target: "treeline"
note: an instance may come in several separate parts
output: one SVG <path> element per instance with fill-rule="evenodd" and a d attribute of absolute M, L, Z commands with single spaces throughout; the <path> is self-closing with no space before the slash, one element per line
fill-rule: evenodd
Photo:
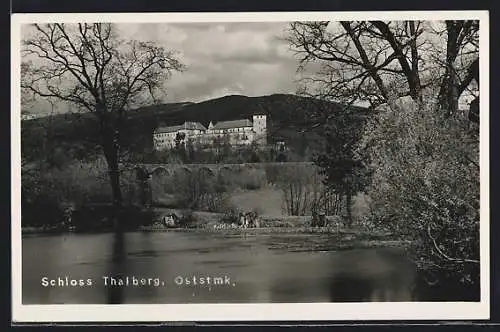
<path fill-rule="evenodd" d="M 204 163 L 202 164 L 215 164 L 219 163 L 230 164 L 253 163 L 276 162 L 298 162 L 311 161 L 313 157 L 312 151 L 306 150 L 300 154 L 290 148 L 284 144 L 277 144 L 266 146 L 260 146 L 256 144 L 252 144 L 243 146 L 233 146 L 227 141 L 216 142 L 209 147 L 201 148 L 188 141 L 172 148 L 163 150 L 154 150 L 137 155 L 135 161 L 141 163 L 158 163 L 167 164 L 172 163 L 177 164 L 181 163 L 190 164 Z"/>
<path fill-rule="evenodd" d="M 198 103 L 153 105 L 128 112 L 123 124 L 120 135 L 123 157 L 131 161 L 147 158 L 157 158 L 153 148 L 153 131 L 160 126 L 181 124 L 185 121 L 198 121 L 207 126 L 210 121 L 222 121 L 243 118 L 251 118 L 253 114 L 266 114 L 268 119 L 267 127 L 269 143 L 284 142 L 289 149 L 287 160 L 308 159 L 322 148 L 318 124 L 323 122 L 322 114 L 342 109 L 340 105 L 292 95 L 272 95 L 260 97 L 230 96 Z M 22 121 L 21 129 L 23 158 L 30 162 L 45 160 L 57 166 L 68 163 L 72 160 L 87 161 L 102 155 L 98 122 L 93 114 L 83 113 L 69 113 Z M 260 155 L 264 160 L 282 158 L 283 156 L 273 156 Z M 199 154 L 201 159 L 213 158 Z"/>

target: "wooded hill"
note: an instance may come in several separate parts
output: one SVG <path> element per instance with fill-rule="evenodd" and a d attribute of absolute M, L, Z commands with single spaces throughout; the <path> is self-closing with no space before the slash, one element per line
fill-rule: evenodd
<path fill-rule="evenodd" d="M 324 114 L 332 114 L 346 110 L 342 105 L 294 95 L 276 94 L 267 96 L 253 97 L 233 95 L 196 103 L 175 103 L 155 105 L 129 111 L 122 133 L 122 146 L 134 156 L 151 151 L 153 147 L 152 134 L 157 127 L 181 124 L 185 121 L 198 121 L 207 127 L 210 121 L 214 122 L 246 118 L 251 119 L 254 114 L 267 114 L 268 142 L 283 141 L 294 151 L 299 154 L 304 154 L 306 149 L 316 151 L 321 149 L 320 137 L 322 128 L 321 124 L 325 121 Z M 36 161 L 51 155 L 56 158 L 84 160 L 100 154 L 98 124 L 96 117 L 89 113 L 68 113 L 22 121 L 22 156 L 25 161 Z M 364 118 L 369 110 L 359 107 L 350 107 L 351 112 Z"/>

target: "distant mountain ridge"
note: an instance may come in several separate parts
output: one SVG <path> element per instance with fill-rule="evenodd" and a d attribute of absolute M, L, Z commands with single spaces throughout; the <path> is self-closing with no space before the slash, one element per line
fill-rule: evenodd
<path fill-rule="evenodd" d="M 321 101 L 311 98 L 288 94 L 274 94 L 266 96 L 251 97 L 240 95 L 231 95 L 196 103 L 192 102 L 172 103 L 153 105 L 129 111 L 127 115 L 126 124 L 122 133 L 123 146 L 134 153 L 139 153 L 151 150 L 153 146 L 152 137 L 153 131 L 160 126 L 170 126 L 182 124 L 186 121 L 200 122 L 205 126 L 212 122 L 242 119 L 251 119 L 254 114 L 267 114 L 269 141 L 282 140 L 292 145 L 304 145 L 313 144 L 313 133 L 309 133 L 306 129 L 314 120 L 310 115 L 322 110 L 337 111 L 344 109 L 342 105 L 335 103 Z M 92 113 L 68 113 L 22 121 L 22 157 L 32 161 L 42 157 L 44 149 L 58 149 L 79 159 L 83 159 L 88 155 L 98 152 L 99 134 L 97 128 L 97 120 Z M 366 109 L 358 107 L 350 107 L 365 113 Z"/>

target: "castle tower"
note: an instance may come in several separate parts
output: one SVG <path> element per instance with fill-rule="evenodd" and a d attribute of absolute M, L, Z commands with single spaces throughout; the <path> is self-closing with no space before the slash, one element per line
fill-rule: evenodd
<path fill-rule="evenodd" d="M 253 129 L 255 133 L 255 138 L 259 144 L 266 145 L 267 143 L 267 119 L 266 115 L 253 115 Z"/>

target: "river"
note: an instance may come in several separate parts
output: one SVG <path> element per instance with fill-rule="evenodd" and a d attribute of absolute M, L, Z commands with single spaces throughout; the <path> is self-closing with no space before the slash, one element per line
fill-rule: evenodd
<path fill-rule="evenodd" d="M 22 295 L 23 304 L 100 304 L 115 303 L 138 304 L 188 303 L 282 303 L 387 301 L 411 301 L 428 299 L 415 292 L 416 271 L 399 249 L 358 249 L 332 250 L 326 245 L 336 240 L 327 234 L 256 234 L 244 233 L 232 235 L 219 233 L 174 231 L 170 232 L 131 232 L 125 234 L 120 246 L 116 246 L 116 239 L 113 233 L 97 234 L 32 235 L 23 236 L 22 248 L 23 252 Z"/>

